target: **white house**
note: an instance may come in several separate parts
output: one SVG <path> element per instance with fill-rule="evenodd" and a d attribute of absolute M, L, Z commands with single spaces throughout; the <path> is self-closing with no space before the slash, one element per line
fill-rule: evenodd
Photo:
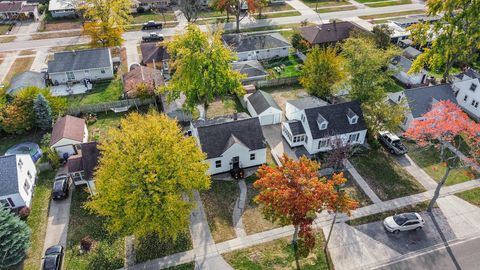
<path fill-rule="evenodd" d="M 389 101 L 398 104 L 404 101 L 407 108 L 404 120 L 400 126 L 403 130 L 407 130 L 414 119 L 421 119 L 424 114 L 430 111 L 432 104 L 441 101 L 449 100 L 457 104 L 455 97 L 451 87 L 449 84 L 441 84 L 443 85 L 438 85 L 416 88 L 389 94 Z"/>
<path fill-rule="evenodd" d="M 135 8 L 139 7 L 143 7 L 146 10 L 162 8 L 167 8 L 171 3 L 171 1 L 169 0 L 133 0 L 133 3 Z"/>
<path fill-rule="evenodd" d="M 292 46 L 283 36 L 278 33 L 269 33 L 265 34 L 257 34 L 253 35 L 241 34 L 223 35 L 223 40 L 226 46 L 228 46 L 231 50 L 237 54 L 239 61 L 254 60 L 266 60 L 279 57 L 287 57 L 289 53 L 289 50 Z"/>
<path fill-rule="evenodd" d="M 389 68 L 396 71 L 393 77 L 408 87 L 417 86 L 424 84 L 427 78 L 427 71 L 423 69 L 419 72 L 414 74 L 408 74 L 409 71 L 412 65 L 412 61 L 403 56 L 396 56 L 389 65 Z"/>
<path fill-rule="evenodd" d="M 50 148 L 56 152 L 60 158 L 64 158 L 65 153 L 69 156 L 78 154 L 78 145 L 88 142 L 88 130 L 84 119 L 79 118 L 67 115 L 67 116 L 60 118 L 54 125 L 52 130 L 50 144 Z"/>
<path fill-rule="evenodd" d="M 282 111 L 281 109 L 270 94 L 260 90 L 252 94 L 248 94 L 244 97 L 246 105 L 248 111 L 252 117 L 258 117 L 261 125 L 268 125 L 280 123 L 282 119 Z"/>
<path fill-rule="evenodd" d="M 64 84 L 68 82 L 80 82 L 86 79 L 92 81 L 109 79 L 113 79 L 114 75 L 113 63 L 111 53 L 109 48 L 99 48 L 95 49 L 91 49 L 75 51 L 70 51 L 58 52 L 54 54 L 54 59 L 49 61 L 48 62 L 48 76 L 53 84 Z"/>
<path fill-rule="evenodd" d="M 479 107 L 480 99 L 480 74 L 470 69 L 456 76 L 452 84 L 452 88 L 455 94 L 457 102 L 462 109 L 469 114 L 475 118 L 480 119 L 480 105 Z"/>
<path fill-rule="evenodd" d="M 80 1 L 78 0 L 50 0 L 49 3 L 48 8 L 53 18 L 72 17 L 76 15 L 76 10 Z"/>
<path fill-rule="evenodd" d="M 37 171 L 34 163 L 29 154 L 16 154 L 18 155 L 0 156 L 0 204 L 12 209 L 18 209 L 24 207 L 31 207 L 31 200 L 36 178 Z"/>
<path fill-rule="evenodd" d="M 214 175 L 220 173 L 240 171 L 244 168 L 257 166 L 266 163 L 266 144 L 258 117 L 244 118 L 249 116 L 240 114 L 241 115 L 226 116 L 210 119 L 193 121 L 191 124 L 191 131 L 201 149 L 207 156 L 206 162 L 210 165 L 207 173 Z"/>
<path fill-rule="evenodd" d="M 366 136 L 367 130 L 360 104 L 356 101 L 325 105 L 325 104 L 317 100 L 310 102 L 303 100 L 298 102 L 287 101 L 286 110 L 286 115 L 287 121 L 282 123 L 282 135 L 291 147 L 303 147 L 310 155 L 331 150 L 332 144 L 339 140 L 346 144 L 363 144 Z M 316 104 L 323 104 L 323 105 L 312 107 Z"/>
<path fill-rule="evenodd" d="M 30 1 L 15 1 L 0 1 L 0 20 L 10 20 L 14 21 L 27 20 L 38 20 L 39 18 L 38 7 L 38 3 L 30 3 Z"/>

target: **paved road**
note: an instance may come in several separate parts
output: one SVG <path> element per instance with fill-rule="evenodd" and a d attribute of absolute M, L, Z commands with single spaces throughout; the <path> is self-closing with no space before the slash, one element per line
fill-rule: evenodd
<path fill-rule="evenodd" d="M 374 269 L 389 270 L 420 269 L 427 270 L 449 270 L 456 269 L 469 270 L 480 269 L 479 263 L 480 251 L 480 237 L 469 239 L 451 244 L 447 247 L 443 246 L 431 251 L 405 258 L 404 260 L 399 261 Z"/>

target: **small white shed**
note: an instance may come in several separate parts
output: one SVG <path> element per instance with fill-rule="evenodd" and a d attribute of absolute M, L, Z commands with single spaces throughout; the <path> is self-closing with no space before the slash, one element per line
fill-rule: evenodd
<path fill-rule="evenodd" d="M 252 94 L 245 96 L 245 100 L 247 108 L 252 117 L 258 117 L 262 126 L 267 125 L 277 124 L 281 122 L 282 118 L 282 111 L 281 109 L 270 94 L 266 92 L 259 90 Z"/>

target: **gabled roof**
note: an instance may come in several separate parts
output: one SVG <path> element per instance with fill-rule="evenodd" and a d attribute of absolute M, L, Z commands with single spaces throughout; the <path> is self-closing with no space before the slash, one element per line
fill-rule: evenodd
<path fill-rule="evenodd" d="M 45 88 L 46 86 L 44 76 L 44 74 L 39 72 L 30 71 L 26 71 L 19 74 L 12 78 L 10 82 L 9 87 L 7 91 L 7 94 L 11 95 L 15 94 L 19 90 L 23 88 L 31 86 L 35 86 L 41 88 Z"/>
<path fill-rule="evenodd" d="M 124 93 L 130 98 L 136 97 L 137 93 L 137 87 L 140 83 L 144 83 L 147 87 L 147 89 L 152 95 L 156 87 L 163 86 L 165 85 L 163 77 L 162 71 L 152 68 L 143 66 L 139 66 L 131 70 L 123 76 L 124 88 Z"/>
<path fill-rule="evenodd" d="M 320 25 L 302 27 L 299 29 L 301 36 L 311 44 L 320 44 L 336 42 L 343 40 L 349 37 L 351 31 L 355 30 L 364 31 L 361 27 L 351 22 L 346 21 L 344 22 L 337 22 L 327 23 Z"/>
<path fill-rule="evenodd" d="M 281 110 L 280 108 L 273 98 L 270 94 L 261 90 L 259 90 L 247 97 L 248 100 L 254 109 L 257 114 L 260 114 L 272 107 L 276 109 Z"/>
<path fill-rule="evenodd" d="M 251 150 L 256 150 L 266 148 L 266 146 L 260 123 L 258 117 L 227 122 L 223 123 L 197 127 L 198 137 L 202 151 L 206 153 L 208 159 L 220 157 L 224 152 L 227 149 L 234 143 L 240 143 Z"/>
<path fill-rule="evenodd" d="M 223 35 L 223 39 L 225 43 L 229 46 L 232 51 L 239 52 L 245 52 L 258 50 L 278 48 L 285 47 L 290 47 L 292 46 L 283 36 L 278 33 L 267 33 L 269 34 L 247 35 L 243 34 Z"/>
<path fill-rule="evenodd" d="M 456 104 L 457 104 L 455 96 L 449 84 L 442 84 L 433 86 L 410 89 L 404 91 L 409 106 L 412 114 L 414 118 L 420 117 L 431 109 L 432 102 L 435 100 L 440 101 L 449 100 Z"/>
<path fill-rule="evenodd" d="M 74 0 L 50 0 L 48 5 L 49 11 L 62 10 L 68 10 L 75 9 L 75 4 Z"/>
<path fill-rule="evenodd" d="M 232 65 L 234 70 L 236 70 L 243 74 L 245 74 L 248 78 L 262 76 L 267 76 L 268 74 L 258 60 L 251 60 L 247 61 L 235 62 Z"/>
<path fill-rule="evenodd" d="M 325 137 L 365 130 L 366 126 L 359 102 L 355 101 L 341 103 L 328 105 L 309 109 L 305 109 L 305 113 L 307 120 L 307 124 L 309 125 L 313 139 L 317 139 Z M 316 120 L 320 114 L 328 123 L 327 129 L 320 130 Z M 355 113 L 359 118 L 356 124 L 350 124 L 347 116 L 349 109 Z"/>
<path fill-rule="evenodd" d="M 70 71 L 91 69 L 98 68 L 104 68 L 111 67 L 111 56 L 109 48 L 99 48 L 95 49 L 91 49 L 74 51 L 70 51 L 60 52 L 54 53 L 54 60 L 50 60 L 48 63 L 48 72 L 53 73 Z"/>
<path fill-rule="evenodd" d="M 68 115 L 59 119 L 54 125 L 52 131 L 50 145 L 51 146 L 59 141 L 64 138 L 70 139 L 75 141 L 82 142 L 85 134 L 85 121 L 86 120 Z"/>
<path fill-rule="evenodd" d="M 305 98 L 294 100 L 289 100 L 286 102 L 294 106 L 300 110 L 308 109 L 309 108 L 313 108 L 321 106 L 324 106 L 328 104 L 327 102 L 318 98 L 314 97 L 305 97 Z"/>
<path fill-rule="evenodd" d="M 7 156 L 0 156 L 0 196 L 3 196 L 18 193 L 18 177 L 17 170 L 16 155 L 9 155 Z"/>
<path fill-rule="evenodd" d="M 164 60 L 169 60 L 170 56 L 165 47 L 161 46 L 159 46 L 157 42 L 149 42 L 147 43 L 141 43 L 140 46 L 142 57 L 142 63 L 145 64 L 151 63 L 155 60 L 156 63 L 162 62 Z"/>

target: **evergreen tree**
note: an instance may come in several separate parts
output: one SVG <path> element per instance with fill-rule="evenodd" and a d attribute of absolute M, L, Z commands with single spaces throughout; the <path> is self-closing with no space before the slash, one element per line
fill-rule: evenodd
<path fill-rule="evenodd" d="M 26 251 L 29 246 L 31 232 L 26 223 L 12 213 L 7 209 L 1 206 L 0 207 L 0 269 L 6 268 L 17 264 L 22 261 L 26 254 Z"/>
<path fill-rule="evenodd" d="M 52 124 L 52 111 L 48 101 L 45 98 L 42 94 L 38 94 L 36 98 L 34 99 L 33 106 L 35 117 L 35 122 L 38 127 L 44 130 L 51 128 Z"/>

